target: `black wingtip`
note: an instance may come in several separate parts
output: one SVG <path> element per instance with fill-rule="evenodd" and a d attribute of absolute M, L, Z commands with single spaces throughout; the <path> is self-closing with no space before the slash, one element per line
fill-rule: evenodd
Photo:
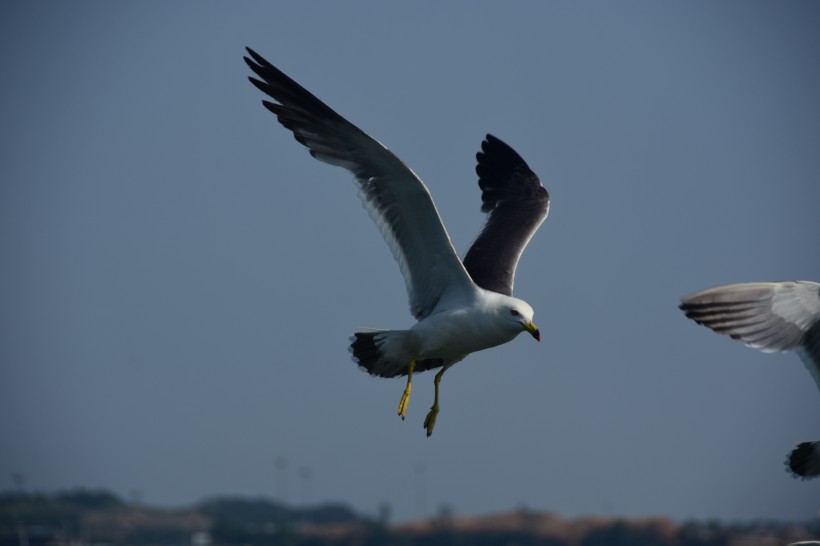
<path fill-rule="evenodd" d="M 249 75 L 248 79 L 255 87 L 267 95 L 271 95 L 269 83 L 260 80 Z"/>
<path fill-rule="evenodd" d="M 501 200 L 517 196 L 521 202 L 527 201 L 542 203 L 545 216 L 549 200 L 549 194 L 521 156 L 514 149 L 504 142 L 491 134 L 487 133 L 476 156 L 476 164 L 475 171 L 479 178 L 479 186 L 482 191 L 482 212 L 488 213 L 495 209 Z"/>
<path fill-rule="evenodd" d="M 810 466 L 809 459 L 813 456 L 814 442 L 803 442 L 796 445 L 792 452 L 788 454 L 785 464 L 787 470 L 796 479 L 808 480 L 818 475 L 810 471 L 809 466 Z"/>
<path fill-rule="evenodd" d="M 492 155 L 503 161 L 511 166 L 520 165 L 530 170 L 523 158 L 510 146 L 502 140 L 487 132 L 484 140 L 481 145 L 481 151 L 476 154 L 477 160 L 481 161 L 482 156 Z"/>
<path fill-rule="evenodd" d="M 263 66 L 270 64 L 264 58 L 249 47 L 245 47 L 247 52 L 256 64 Z M 244 57 L 247 63 L 251 64 L 249 59 L 246 57 Z"/>

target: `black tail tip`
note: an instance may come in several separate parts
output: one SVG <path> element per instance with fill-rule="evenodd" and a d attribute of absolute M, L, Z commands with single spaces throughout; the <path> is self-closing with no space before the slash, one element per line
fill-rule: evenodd
<path fill-rule="evenodd" d="M 370 373 L 379 358 L 379 350 L 375 342 L 375 336 L 378 332 L 355 332 L 349 339 L 351 342 L 349 347 L 353 360 L 361 367 Z"/>

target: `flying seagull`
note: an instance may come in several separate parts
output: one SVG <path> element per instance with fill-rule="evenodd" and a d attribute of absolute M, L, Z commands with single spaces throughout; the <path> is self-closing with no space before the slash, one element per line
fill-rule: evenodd
<path fill-rule="evenodd" d="M 276 102 L 261 101 L 317 160 L 350 170 L 363 203 L 393 253 L 405 281 L 411 314 L 418 320 L 409 330 L 358 329 L 351 338 L 350 350 L 354 360 L 371 375 L 383 377 L 408 376 L 397 412 L 404 420 L 412 389 L 412 373 L 441 368 L 434 378 L 434 402 L 423 423 L 428 437 L 432 434 L 439 410 L 439 385 L 444 371 L 471 353 L 506 343 L 525 330 L 540 342 L 540 333 L 533 321 L 534 310 L 528 303 L 512 296 L 515 270 L 521 253 L 549 212 L 549 194 L 521 157 L 502 141 L 488 134 L 481 145 L 476 170 L 482 195 L 482 211 L 490 215 L 462 263 L 443 225 L 429 191 L 420 178 L 386 147 L 353 125 L 251 49 L 247 48 L 246 62 L 257 77 L 248 80 Z"/>
<path fill-rule="evenodd" d="M 702 291 L 683 298 L 680 307 L 689 318 L 721 334 L 725 334 L 751 347 L 765 352 L 794 351 L 799 355 L 820 389 L 820 284 L 807 281 L 759 282 L 724 285 Z M 808 479 L 820 475 L 820 441 L 799 443 L 789 455 L 786 462 L 787 468 L 797 477 Z"/>

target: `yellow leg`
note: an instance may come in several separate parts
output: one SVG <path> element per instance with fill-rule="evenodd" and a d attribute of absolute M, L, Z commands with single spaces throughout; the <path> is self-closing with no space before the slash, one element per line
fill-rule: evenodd
<path fill-rule="evenodd" d="M 424 426 L 427 432 L 428 437 L 432 434 L 433 430 L 439 410 L 439 385 L 444 372 L 449 367 L 445 366 L 437 373 L 434 379 L 435 394 L 434 395 L 434 402 L 424 421 Z"/>
<path fill-rule="evenodd" d="M 404 421 L 406 414 L 407 408 L 412 390 L 412 376 L 417 359 L 413 358 L 408 367 L 408 373 L 407 384 L 400 401 L 398 408 L 398 414 Z"/>

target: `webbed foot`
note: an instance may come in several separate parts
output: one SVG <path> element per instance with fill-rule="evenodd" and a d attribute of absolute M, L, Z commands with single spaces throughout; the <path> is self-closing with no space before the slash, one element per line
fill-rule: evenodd
<path fill-rule="evenodd" d="M 427 437 L 430 437 L 433 431 L 439 411 L 439 387 L 442 376 L 449 366 L 444 366 L 436 375 L 434 379 L 434 386 L 435 390 L 434 395 L 434 402 L 424 421 L 424 427 L 427 433 Z"/>
<path fill-rule="evenodd" d="M 416 360 L 414 357 L 410 362 L 408 366 L 408 372 L 407 385 L 403 393 L 398 406 L 398 414 L 404 421 L 406 414 L 407 408 L 409 404 L 409 401 L 412 390 L 412 376 L 415 366 Z"/>
<path fill-rule="evenodd" d="M 402 395 L 400 402 L 398 406 L 398 414 L 404 421 L 406 414 L 407 409 L 409 402 L 410 397 L 412 390 L 412 385 L 408 383 L 408 384 Z"/>
<path fill-rule="evenodd" d="M 432 406 L 425 419 L 424 424 L 424 428 L 426 429 L 426 433 L 427 437 L 431 436 L 433 429 L 435 425 L 437 416 L 439 412 L 439 408 L 437 403 Z"/>

